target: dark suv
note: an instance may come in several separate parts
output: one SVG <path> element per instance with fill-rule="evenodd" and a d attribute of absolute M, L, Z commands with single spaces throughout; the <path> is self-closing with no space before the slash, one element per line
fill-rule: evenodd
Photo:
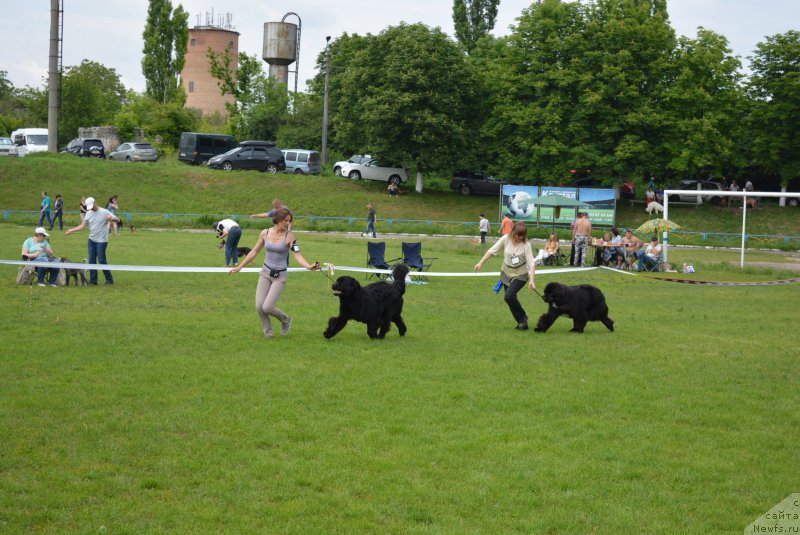
<path fill-rule="evenodd" d="M 284 157 L 281 151 L 275 147 L 275 143 L 267 141 L 245 141 L 240 143 L 240 146 L 225 153 L 210 158 L 207 163 L 207 167 L 229 171 L 236 169 L 251 170 L 257 170 L 273 174 L 279 171 L 283 171 L 286 167 Z"/>
<path fill-rule="evenodd" d="M 94 157 L 104 159 L 106 158 L 104 146 L 100 139 L 82 138 L 72 139 L 61 153 L 68 153 L 83 157 Z"/>

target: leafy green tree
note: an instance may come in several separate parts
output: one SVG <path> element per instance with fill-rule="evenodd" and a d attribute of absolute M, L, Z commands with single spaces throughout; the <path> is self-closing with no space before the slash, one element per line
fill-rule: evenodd
<path fill-rule="evenodd" d="M 721 175 L 728 169 L 743 166 L 737 141 L 741 134 L 745 96 L 742 84 L 741 63 L 733 54 L 725 37 L 700 27 L 696 39 L 682 38 L 678 41 L 671 80 L 665 94 L 664 105 L 670 125 L 669 135 L 664 144 L 670 159 L 665 167 L 679 177 L 707 178 L 711 175 Z"/>
<path fill-rule="evenodd" d="M 14 87 L 10 80 L 8 79 L 8 75 L 7 71 L 0 70 L 0 102 L 5 101 L 13 96 Z"/>
<path fill-rule="evenodd" d="M 78 136 L 78 128 L 111 124 L 116 114 L 121 110 L 127 94 L 126 90 L 115 70 L 89 60 L 83 60 L 80 65 L 67 67 L 62 78 L 62 109 L 58 124 L 58 136 L 60 144 L 64 144 L 72 138 Z"/>
<path fill-rule="evenodd" d="M 274 140 L 277 136 L 279 126 L 287 119 L 289 99 L 286 86 L 267 76 L 263 73 L 262 62 L 255 56 L 250 56 L 245 53 L 239 53 L 238 67 L 234 69 L 229 47 L 219 55 L 209 48 L 210 73 L 217 79 L 222 94 L 232 94 L 237 101 L 233 103 L 226 103 L 226 108 L 232 117 L 230 121 L 232 133 L 238 137 L 243 138 Z"/>
<path fill-rule="evenodd" d="M 14 110 L 13 114 L 21 120 L 25 127 L 47 127 L 48 119 L 48 92 L 45 87 L 37 88 L 33 88 L 28 85 L 23 88 L 16 88 L 14 98 Z"/>
<path fill-rule="evenodd" d="M 128 94 L 125 107 L 115 117 L 113 121 L 122 140 L 132 140 L 137 129 L 141 129 L 146 139 L 158 145 L 160 150 L 168 152 L 178 147 L 181 133 L 185 131 L 195 131 L 200 123 L 200 112 L 186 108 L 181 104 L 174 102 L 163 104 L 154 100 L 146 95 Z"/>
<path fill-rule="evenodd" d="M 346 80 L 346 75 L 350 69 L 361 50 L 365 48 L 378 37 L 372 35 L 362 36 L 356 34 L 350 35 L 345 33 L 330 43 L 329 107 L 328 136 L 328 145 L 329 153 L 347 154 L 364 153 L 366 149 L 359 145 L 362 141 L 355 139 L 347 139 L 336 134 L 337 128 L 338 116 L 335 112 L 340 106 L 340 102 L 347 99 L 351 89 Z M 320 133 L 321 139 L 322 111 L 322 101 L 324 93 L 325 53 L 324 50 L 317 56 L 317 74 L 309 83 L 309 92 L 317 97 L 320 103 L 319 119 Z"/>
<path fill-rule="evenodd" d="M 664 168 L 667 158 L 662 142 L 667 132 L 667 120 L 660 105 L 676 42 L 674 31 L 669 23 L 665 2 L 656 0 L 598 0 L 588 7 L 584 37 L 588 47 L 578 67 L 581 74 L 579 104 L 571 126 L 573 130 L 574 164 L 580 168 L 591 168 L 594 176 L 602 177 L 608 182 L 639 176 L 648 176 Z"/>
<path fill-rule="evenodd" d="M 748 91 L 754 100 L 750 125 L 752 132 L 751 140 L 754 159 L 767 171 L 780 176 L 784 191 L 790 180 L 800 175 L 800 83 L 800 32 L 793 30 L 785 33 L 767 37 L 765 42 L 759 43 L 751 60 L 752 75 Z"/>
<path fill-rule="evenodd" d="M 488 92 L 486 108 L 479 114 L 486 119 L 481 128 L 481 146 L 486 147 L 488 170 L 506 179 L 531 183 L 536 182 L 552 183 L 561 180 L 575 165 L 576 152 L 584 165 L 592 159 L 589 150 L 573 144 L 575 139 L 583 136 L 576 130 L 584 126 L 580 123 L 579 98 L 584 74 L 580 69 L 588 44 L 584 38 L 585 19 L 583 7 L 577 2 L 562 2 L 558 0 L 546 0 L 531 6 L 523 12 L 509 38 L 494 42 L 482 41 L 471 56 L 471 60 L 484 63 L 482 88 Z"/>
<path fill-rule="evenodd" d="M 280 147 L 299 147 L 317 150 L 321 150 L 321 138 L 323 107 L 323 101 L 317 94 L 295 94 L 293 114 L 289 114 L 279 129 L 276 141 Z"/>
<path fill-rule="evenodd" d="M 472 52 L 478 40 L 487 35 L 494 27 L 497 15 L 499 0 L 453 0 L 452 15 L 456 37 L 468 53 Z"/>
<path fill-rule="evenodd" d="M 171 102 L 185 103 L 186 95 L 179 81 L 180 74 L 184 66 L 188 45 L 188 14 L 180 4 L 173 10 L 171 0 L 149 0 L 149 5 L 145 28 L 143 34 L 144 44 L 142 64 L 142 71 L 146 80 L 146 94 L 154 100 L 163 104 Z"/>
<path fill-rule="evenodd" d="M 416 192 L 423 192 L 423 169 L 450 169 L 468 149 L 474 119 L 472 112 L 475 96 L 475 78 L 458 46 L 439 29 L 432 29 L 422 24 L 400 25 L 388 28 L 376 37 L 366 40 L 366 47 L 357 53 L 340 80 L 347 88 L 339 98 L 335 114 L 337 143 L 342 146 L 357 146 L 388 160 L 414 163 L 417 171 Z"/>

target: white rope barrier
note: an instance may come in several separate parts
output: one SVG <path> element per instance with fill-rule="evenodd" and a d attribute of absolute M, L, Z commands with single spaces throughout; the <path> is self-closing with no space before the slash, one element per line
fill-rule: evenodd
<path fill-rule="evenodd" d="M 57 262 L 44 262 L 13 260 L 0 260 L 0 265 L 14 265 L 38 267 L 89 270 L 99 270 L 145 272 L 184 273 L 228 273 L 231 269 L 227 267 L 130 265 L 114 264 L 92 264 L 72 262 L 67 263 Z M 412 277 L 499 277 L 501 272 L 424 272 L 412 271 L 408 274 Z M 376 274 L 391 274 L 392 270 L 363 268 L 350 266 L 338 266 L 327 264 L 321 271 L 327 271 L 332 276 L 337 271 Z M 545 275 L 563 273 L 569 273 L 594 270 L 598 267 L 586 267 L 580 268 L 571 267 L 563 268 L 537 270 L 536 275 Z M 253 267 L 251 268 L 243 268 L 240 272 L 253 273 L 261 272 L 261 267 Z M 309 272 L 304 268 L 288 268 L 288 272 Z"/>

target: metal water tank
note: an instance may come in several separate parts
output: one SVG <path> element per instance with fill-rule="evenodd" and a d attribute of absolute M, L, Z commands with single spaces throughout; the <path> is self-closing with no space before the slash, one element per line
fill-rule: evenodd
<path fill-rule="evenodd" d="M 263 58 L 270 66 L 268 75 L 288 85 L 288 66 L 297 60 L 297 34 L 298 28 L 295 24 L 283 22 L 264 22 Z"/>

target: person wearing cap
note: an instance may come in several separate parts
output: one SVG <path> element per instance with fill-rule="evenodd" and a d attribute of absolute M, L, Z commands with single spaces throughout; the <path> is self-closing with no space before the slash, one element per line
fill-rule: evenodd
<path fill-rule="evenodd" d="M 89 227 L 88 250 L 88 260 L 90 264 L 108 264 L 106 255 L 109 233 L 109 221 L 120 222 L 119 218 L 105 209 L 98 206 L 93 197 L 89 197 L 85 199 L 87 211 L 80 225 L 65 231 L 66 236 Z M 106 286 L 115 284 L 110 270 L 103 270 Z M 96 270 L 90 270 L 90 285 L 98 285 L 98 276 Z"/>
<path fill-rule="evenodd" d="M 661 247 L 658 242 L 658 237 L 652 236 L 650 244 L 643 250 L 639 250 L 638 254 L 639 258 L 638 263 L 638 271 L 642 271 L 645 269 L 653 268 L 658 265 L 661 253 Z"/>
<path fill-rule="evenodd" d="M 217 238 L 225 239 L 225 259 L 227 267 L 231 267 L 231 262 L 234 267 L 238 264 L 238 244 L 242 235 L 242 230 L 236 221 L 229 219 L 224 219 L 214 224 L 214 227 L 217 232 Z"/>
<path fill-rule="evenodd" d="M 44 227 L 37 227 L 34 232 L 34 236 L 26 239 L 23 244 L 21 253 L 23 258 L 36 262 L 51 263 L 58 263 L 59 261 L 55 256 L 48 240 L 49 235 L 46 231 Z M 44 267 L 36 269 L 38 276 L 38 286 L 45 286 L 45 276 L 49 271 L 49 286 L 56 287 L 56 281 L 60 267 L 55 267 Z"/>

